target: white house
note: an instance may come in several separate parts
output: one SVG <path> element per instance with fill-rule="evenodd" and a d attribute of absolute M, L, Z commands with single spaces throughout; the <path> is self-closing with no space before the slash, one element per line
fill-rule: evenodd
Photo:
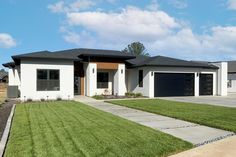
<path fill-rule="evenodd" d="M 11 89 L 19 90 L 19 96 L 22 101 L 29 99 L 37 100 L 44 99 L 55 99 L 59 98 L 66 99 L 73 99 L 75 95 L 83 95 L 90 96 L 103 94 L 123 96 L 127 92 L 141 93 L 145 96 L 149 97 L 174 96 L 189 96 L 212 95 L 227 95 L 227 62 L 209 63 L 203 63 L 183 60 L 161 56 L 150 57 L 140 56 L 136 56 L 118 51 L 110 50 L 84 49 L 72 49 L 54 52 L 43 51 L 12 56 L 14 62 L 3 64 L 4 66 L 9 68 L 9 87 L 15 87 Z"/>
<path fill-rule="evenodd" d="M 228 64 L 228 93 L 236 93 L 236 61 L 229 61 Z"/>

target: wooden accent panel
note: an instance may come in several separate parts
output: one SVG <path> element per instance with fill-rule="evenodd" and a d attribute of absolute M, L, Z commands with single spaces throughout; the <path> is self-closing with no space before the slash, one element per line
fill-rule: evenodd
<path fill-rule="evenodd" d="M 97 69 L 108 69 L 111 70 L 109 69 L 114 70 L 118 69 L 118 64 L 120 63 L 115 63 L 101 62 L 95 62 L 97 65 Z"/>
<path fill-rule="evenodd" d="M 80 77 L 80 82 L 81 84 L 80 85 L 81 95 L 85 95 L 84 92 L 84 76 L 82 77 Z"/>

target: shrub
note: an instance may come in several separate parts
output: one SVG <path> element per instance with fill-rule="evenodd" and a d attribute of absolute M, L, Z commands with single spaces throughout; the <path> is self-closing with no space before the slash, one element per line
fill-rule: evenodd
<path fill-rule="evenodd" d="M 142 97 L 143 96 L 142 93 L 135 93 L 135 97 Z"/>
<path fill-rule="evenodd" d="M 30 97 L 29 99 L 28 97 L 27 102 L 32 102 L 33 101 Z"/>
<path fill-rule="evenodd" d="M 55 100 L 60 101 L 63 99 L 61 97 L 56 97 L 58 98 Z"/>
<path fill-rule="evenodd" d="M 91 97 L 98 100 L 100 100 L 104 98 L 102 95 L 95 95 Z"/>
<path fill-rule="evenodd" d="M 124 94 L 128 97 L 134 97 L 136 95 L 134 94 L 136 93 L 128 92 Z"/>
<path fill-rule="evenodd" d="M 43 98 L 41 98 L 40 101 L 44 102 L 46 100 Z"/>

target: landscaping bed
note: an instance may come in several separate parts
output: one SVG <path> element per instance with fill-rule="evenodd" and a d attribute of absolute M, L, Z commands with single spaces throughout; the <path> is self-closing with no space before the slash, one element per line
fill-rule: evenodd
<path fill-rule="evenodd" d="M 5 154 L 6 157 L 35 156 L 92 156 L 112 156 L 133 157 L 141 156 L 145 157 L 166 156 L 194 147 L 189 143 L 181 140 L 172 136 L 118 117 L 113 115 L 96 109 L 78 102 L 70 101 L 56 101 L 54 102 L 34 102 L 17 105 L 9 138 Z"/>
<path fill-rule="evenodd" d="M 94 95 L 92 98 L 99 100 L 108 99 L 121 99 L 136 98 L 147 98 L 140 93 L 136 93 L 128 92 L 129 93 L 125 93 L 125 96 L 111 95 Z"/>
<path fill-rule="evenodd" d="M 10 102 L 6 102 L 2 104 L 1 103 L 0 110 L 0 140 L 1 138 L 3 133 L 6 125 L 6 123 L 11 112 L 12 107 L 15 102 L 13 101 L 8 101 Z"/>
<path fill-rule="evenodd" d="M 217 128 L 231 131 L 236 132 L 236 108 L 233 108 L 217 106 L 201 104 L 192 103 L 180 102 L 171 101 L 158 99 L 141 99 L 137 100 L 120 100 L 108 101 L 114 104 L 128 107 L 145 111 L 158 114 L 188 121 L 208 126 Z"/>

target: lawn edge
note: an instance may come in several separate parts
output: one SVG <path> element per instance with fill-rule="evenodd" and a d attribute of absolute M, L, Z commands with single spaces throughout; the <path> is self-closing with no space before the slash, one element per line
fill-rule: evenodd
<path fill-rule="evenodd" d="M 0 156 L 3 156 L 5 151 L 6 146 L 8 141 L 9 136 L 12 124 L 12 120 L 15 112 L 15 108 L 16 104 L 13 104 L 10 115 L 9 116 L 4 130 L 3 134 L 1 138 L 0 145 Z"/>

